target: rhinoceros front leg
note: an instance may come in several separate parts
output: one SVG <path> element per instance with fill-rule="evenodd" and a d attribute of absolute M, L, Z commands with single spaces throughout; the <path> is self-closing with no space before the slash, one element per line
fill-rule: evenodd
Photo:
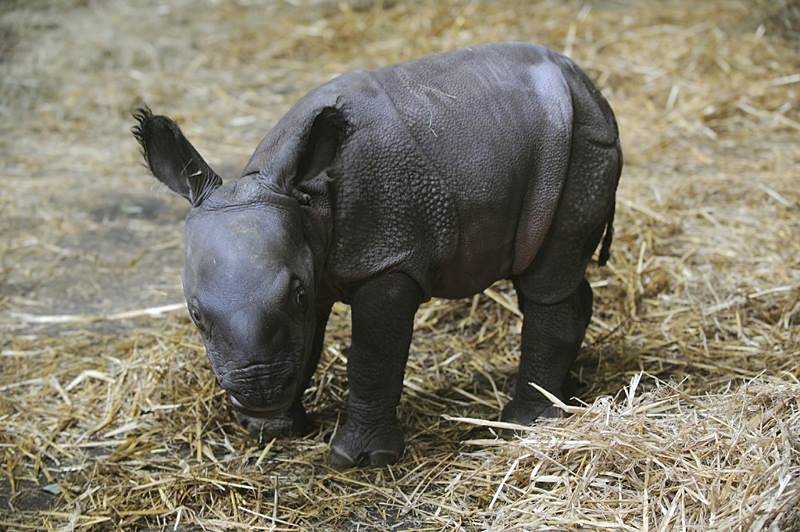
<path fill-rule="evenodd" d="M 331 443 L 330 463 L 335 467 L 341 468 L 366 465 L 381 466 L 397 462 L 404 452 L 404 437 L 397 420 L 396 413 L 402 390 L 404 372 L 412 335 L 414 317 L 423 296 L 420 286 L 405 274 L 391 273 L 376 278 L 359 287 L 352 301 L 352 344 L 348 354 L 347 368 L 349 392 L 345 422 L 338 430 Z"/>

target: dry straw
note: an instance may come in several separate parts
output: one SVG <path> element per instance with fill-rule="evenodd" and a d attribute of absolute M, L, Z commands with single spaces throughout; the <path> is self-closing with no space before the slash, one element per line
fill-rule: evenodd
<path fill-rule="evenodd" d="M 262 529 L 645 529 L 790 530 L 800 528 L 800 210 L 800 52 L 798 2 L 626 2 L 570 3 L 503 0 L 495 2 L 388 2 L 356 8 L 324 2 L 309 7 L 270 2 L 153 3 L 147 6 L 119 1 L 4 8 L 0 37 L 12 41 L 0 62 L 3 174 L 0 311 L 0 343 L 0 529 L 145 528 Z M 178 303 L 179 222 L 133 220 L 129 229 L 150 242 L 111 269 L 103 247 L 89 264 L 69 246 L 77 234 L 101 234 L 107 221 L 81 215 L 84 207 L 101 205 L 106 190 L 119 189 L 156 194 L 138 162 L 127 113 L 139 98 L 176 115 L 212 162 L 242 161 L 268 127 L 303 92 L 343 70 L 378 65 L 474 43 L 510 39 L 537 41 L 570 53 L 600 85 L 618 114 L 627 162 L 619 193 L 617 235 L 609 268 L 589 268 L 596 297 L 595 312 L 576 371 L 579 400 L 566 406 L 572 417 L 538 424 L 518 438 L 496 437 L 496 420 L 508 394 L 518 354 L 519 321 L 512 290 L 505 282 L 468 301 L 430 301 L 419 312 L 400 413 L 409 441 L 402 464 L 383 470 L 334 471 L 326 465 L 327 444 L 337 425 L 346 393 L 344 364 L 349 337 L 348 308 L 336 306 L 322 363 L 305 401 L 319 429 L 302 440 L 255 442 L 235 424 L 195 334 Z M 163 261 L 170 276 L 137 280 L 129 304 L 75 310 L 70 305 L 110 278 L 118 284 Z M 88 267 L 66 291 L 47 300 L 47 286 L 79 267 Z M 143 288 L 157 283 L 165 295 L 136 299 Z"/>

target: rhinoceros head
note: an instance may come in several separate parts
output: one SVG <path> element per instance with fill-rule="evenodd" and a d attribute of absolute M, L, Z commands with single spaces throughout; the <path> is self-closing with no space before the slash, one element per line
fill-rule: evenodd
<path fill-rule="evenodd" d="M 138 122 L 132 131 L 141 145 L 146 162 L 155 177 L 173 191 L 187 199 L 192 206 L 185 223 L 185 261 L 182 281 L 189 314 L 201 335 L 218 382 L 228 392 L 233 406 L 241 413 L 252 418 L 267 418 L 281 415 L 298 404 L 316 363 L 309 358 L 315 331 L 318 276 L 321 263 L 318 249 L 309 243 L 307 210 L 310 197 L 298 191 L 297 184 L 308 176 L 322 172 L 335 154 L 330 148 L 314 150 L 322 155 L 308 154 L 299 143 L 290 144 L 274 156 L 269 169 L 252 173 L 238 180 L 225 183 L 203 159 L 170 118 L 154 115 L 145 107 L 134 115 Z"/>

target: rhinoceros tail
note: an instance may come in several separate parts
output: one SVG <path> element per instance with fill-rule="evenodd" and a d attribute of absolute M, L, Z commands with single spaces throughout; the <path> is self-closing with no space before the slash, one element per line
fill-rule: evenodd
<path fill-rule="evenodd" d="M 613 240 L 614 232 L 614 228 L 613 224 L 615 215 L 615 199 L 611 206 L 603 238 L 598 260 L 599 266 L 604 266 L 608 261 L 610 257 L 610 248 Z M 615 189 L 617 184 L 618 185 L 623 166 L 623 155 L 618 136 L 617 138 L 617 155 L 618 161 L 616 182 Z M 614 124 L 615 131 L 618 129 L 612 112 L 611 116 Z"/>
<path fill-rule="evenodd" d="M 599 266 L 604 266 L 608 261 L 610 257 L 610 248 L 613 240 L 614 232 L 614 228 L 613 224 L 615 211 L 615 206 L 613 203 L 612 205 L 609 218 L 606 225 L 598 260 Z"/>

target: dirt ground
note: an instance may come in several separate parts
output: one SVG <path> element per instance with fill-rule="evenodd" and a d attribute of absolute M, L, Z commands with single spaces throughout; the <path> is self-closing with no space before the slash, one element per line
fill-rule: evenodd
<path fill-rule="evenodd" d="M 799 524 L 800 369 L 800 5 L 796 2 L 488 1 L 412 2 L 65 0 L 5 2 L 0 6 L 0 425 L 0 528 L 98 527 L 316 528 L 648 528 L 746 529 Z M 401 415 L 410 445 L 403 464 L 386 471 L 335 472 L 326 467 L 326 444 L 335 429 L 346 392 L 343 363 L 348 342 L 349 309 L 337 305 L 320 371 L 306 399 L 318 429 L 303 440 L 259 445 L 234 424 L 184 311 L 180 310 L 181 228 L 187 206 L 148 176 L 131 133 L 133 107 L 145 101 L 157 112 L 171 115 L 224 179 L 235 178 L 257 143 L 293 102 L 311 88 L 348 69 L 369 68 L 481 42 L 519 40 L 542 43 L 576 58 L 603 91 L 618 116 L 626 162 L 619 190 L 615 241 L 609 268 L 589 267 L 596 298 L 595 314 L 576 371 L 585 404 L 633 393 L 632 378 L 657 402 L 667 396 L 689 409 L 751 397 L 744 386 L 753 380 L 786 417 L 768 433 L 783 445 L 766 459 L 761 494 L 774 494 L 774 506 L 753 502 L 759 491 L 746 482 L 759 460 L 724 467 L 697 457 L 709 471 L 690 478 L 699 497 L 679 506 L 667 472 L 651 506 L 620 499 L 607 508 L 569 482 L 554 482 L 563 447 L 530 464 L 518 461 L 524 441 L 494 439 L 492 428 L 444 419 L 444 415 L 494 421 L 507 397 L 515 365 L 519 327 L 512 292 L 504 282 L 470 301 L 431 301 L 418 314 Z M 647 495 L 637 464 L 603 480 L 603 488 Z M 597 426 L 578 417 L 550 422 L 541 431 L 592 430 Z M 767 441 L 766 419 L 742 416 L 755 441 Z M 120 320 L 118 313 L 166 306 L 172 310 L 156 316 Z M 531 480 L 549 466 L 557 469 L 537 488 Z M 715 500 L 741 486 L 730 508 Z M 658 396 L 664 382 L 680 391 Z"/>

